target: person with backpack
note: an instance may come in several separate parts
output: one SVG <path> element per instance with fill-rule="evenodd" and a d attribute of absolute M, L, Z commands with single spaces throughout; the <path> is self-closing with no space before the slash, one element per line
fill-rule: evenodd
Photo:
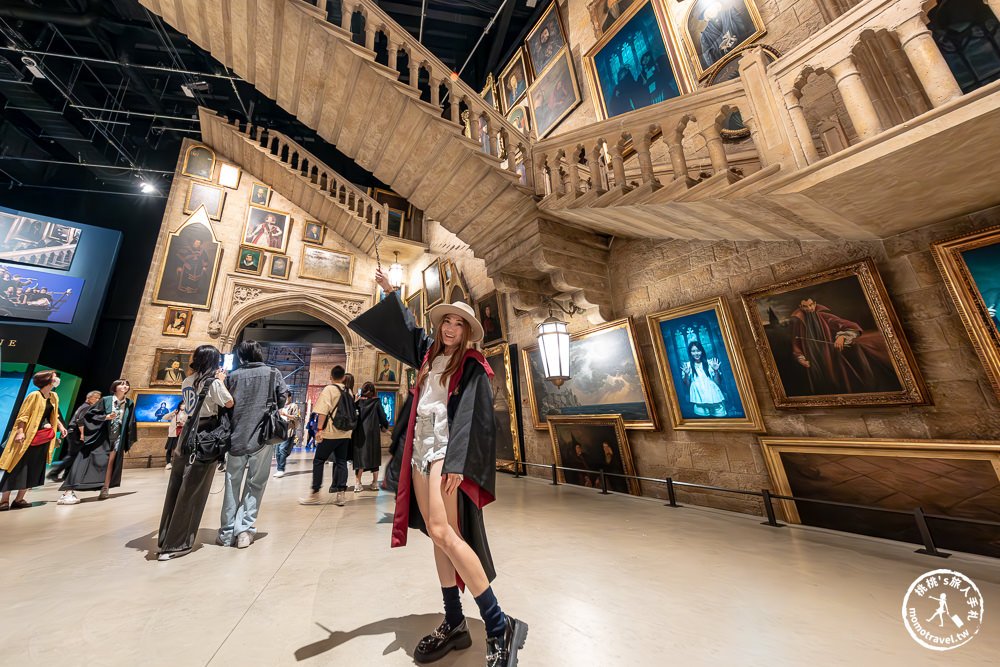
<path fill-rule="evenodd" d="M 222 359 L 220 351 L 212 345 L 200 345 L 193 354 L 190 366 L 193 371 L 182 383 L 183 408 L 187 416 L 173 458 L 158 534 L 159 561 L 164 561 L 186 555 L 192 550 L 211 487 L 214 472 L 218 459 L 228 447 L 230 425 L 229 414 L 223 409 L 234 407 L 234 399 L 225 386 L 226 371 L 221 367 Z"/>
<path fill-rule="evenodd" d="M 335 504 L 342 507 L 345 503 L 345 493 L 347 489 L 347 460 L 351 442 L 352 433 L 357 421 L 357 414 L 353 396 L 354 377 L 346 373 L 344 367 L 336 364 L 331 371 L 331 383 L 323 389 L 313 409 L 318 416 L 317 422 L 316 447 L 313 463 L 311 495 L 300 499 L 300 505 L 314 505 L 324 503 L 319 493 L 322 486 L 324 465 L 332 456 L 335 460 L 333 482 L 329 492 L 336 493 Z"/>
<path fill-rule="evenodd" d="M 231 418 L 231 447 L 227 458 L 223 504 L 221 512 L 218 544 L 231 547 L 235 535 L 237 548 L 249 547 L 256 533 L 255 524 L 268 479 L 275 446 L 266 442 L 261 422 L 262 416 L 269 410 L 279 410 L 285 406 L 289 392 L 281 373 L 265 364 L 261 345 L 254 341 L 242 341 L 235 350 L 240 366 L 225 378 L 225 385 L 235 403 Z"/>
<path fill-rule="evenodd" d="M 354 492 L 359 493 L 364 490 L 361 481 L 363 472 L 372 472 L 373 480 L 370 488 L 373 492 L 378 490 L 378 481 L 381 462 L 381 432 L 386 431 L 389 425 L 386 415 L 377 397 L 375 385 L 371 382 L 364 382 L 357 404 L 359 418 L 352 436 L 352 463 L 356 476 Z"/>

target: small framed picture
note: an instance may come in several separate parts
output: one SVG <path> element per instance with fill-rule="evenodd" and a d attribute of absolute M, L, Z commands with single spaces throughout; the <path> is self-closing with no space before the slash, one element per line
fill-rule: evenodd
<path fill-rule="evenodd" d="M 218 183 L 227 188 L 234 189 L 238 188 L 241 175 L 241 169 L 235 165 L 221 162 L 220 161 L 219 166 Z"/>
<path fill-rule="evenodd" d="M 452 280 L 453 266 L 451 260 L 442 260 L 442 271 L 445 284 L 449 284 Z"/>
<path fill-rule="evenodd" d="M 290 266 L 291 260 L 285 255 L 272 254 L 271 258 L 268 276 L 275 279 L 288 280 L 290 273 Z"/>
<path fill-rule="evenodd" d="M 441 259 L 435 259 L 431 264 L 422 271 L 424 290 L 426 297 L 425 308 L 429 308 L 443 301 L 444 296 L 442 280 Z"/>
<path fill-rule="evenodd" d="M 162 333 L 164 335 L 184 337 L 188 336 L 193 316 L 193 310 L 189 308 L 167 307 Z"/>
<path fill-rule="evenodd" d="M 271 193 L 271 188 L 258 182 L 252 182 L 251 191 L 248 203 L 259 206 L 268 206 Z"/>
<path fill-rule="evenodd" d="M 202 145 L 195 145 L 188 149 L 182 171 L 183 175 L 207 181 L 211 181 L 213 175 L 215 162 L 215 153 L 209 147 Z"/>
<path fill-rule="evenodd" d="M 256 275 L 261 275 L 263 270 L 264 258 L 264 254 L 262 250 L 243 245 L 241 245 L 239 251 L 239 256 L 237 260 L 236 272 L 245 273 Z"/>
<path fill-rule="evenodd" d="M 390 429 L 395 426 L 397 395 L 396 391 L 378 391 L 377 393 L 379 404 L 385 415 Z"/>
<path fill-rule="evenodd" d="M 225 196 L 224 188 L 205 183 L 190 181 L 184 210 L 184 214 L 193 214 L 200 206 L 204 205 L 209 218 L 216 220 L 221 219 Z"/>
<path fill-rule="evenodd" d="M 290 234 L 291 218 L 289 213 L 268 208 L 249 205 L 243 231 L 243 244 L 282 253 L 286 252 Z"/>
<path fill-rule="evenodd" d="M 424 327 L 424 290 L 418 290 L 406 297 L 405 302 L 406 307 L 410 310 L 413 315 L 418 326 Z"/>
<path fill-rule="evenodd" d="M 326 227 L 321 223 L 313 221 L 306 221 L 303 236 L 303 242 L 318 245 L 322 245 L 325 239 Z"/>
<path fill-rule="evenodd" d="M 187 373 L 193 352 L 173 349 L 155 349 L 154 362 L 149 384 L 153 386 L 173 386 L 180 387 Z"/>
<path fill-rule="evenodd" d="M 376 362 L 375 378 L 377 386 L 383 387 L 385 386 L 398 387 L 401 373 L 401 365 L 400 361 L 382 352 L 378 352 Z"/>

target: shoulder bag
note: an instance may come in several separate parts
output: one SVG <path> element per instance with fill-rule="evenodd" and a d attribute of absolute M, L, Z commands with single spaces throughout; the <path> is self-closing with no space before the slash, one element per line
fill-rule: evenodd
<path fill-rule="evenodd" d="M 210 378 L 204 385 L 199 393 L 193 416 L 187 419 L 179 438 L 184 453 L 189 455 L 189 463 L 208 463 L 218 460 L 227 453 L 231 446 L 231 422 L 227 412 L 220 412 L 219 418 L 211 418 L 212 428 L 201 430 L 200 425 L 200 414 L 212 382 L 219 381 L 215 378 Z"/>
<path fill-rule="evenodd" d="M 256 432 L 258 445 L 276 445 L 285 441 L 288 437 L 288 424 L 280 413 L 277 404 L 277 391 L 276 370 L 272 368 L 270 378 L 270 389 L 264 413 L 252 433 L 251 438 Z"/>

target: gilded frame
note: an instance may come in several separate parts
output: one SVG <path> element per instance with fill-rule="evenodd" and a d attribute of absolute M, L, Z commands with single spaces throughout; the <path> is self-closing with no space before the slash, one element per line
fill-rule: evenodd
<path fill-rule="evenodd" d="M 168 395 L 181 397 L 181 404 L 183 405 L 183 396 L 180 389 L 175 389 L 148 388 L 146 389 L 137 389 L 130 391 L 134 406 L 134 411 L 138 406 L 138 399 L 140 395 Z M 169 426 L 169 421 L 165 422 L 157 421 L 140 421 L 137 419 L 137 424 L 143 427 L 165 427 Z"/>
<path fill-rule="evenodd" d="M 668 411 L 674 430 L 712 430 L 764 432 L 764 422 L 753 389 L 745 359 L 735 332 L 734 320 L 727 301 L 720 296 L 647 315 L 647 321 L 661 378 L 665 391 Z M 671 371 L 668 355 L 660 327 L 661 323 L 679 318 L 709 312 L 713 312 L 719 324 L 722 340 L 745 416 L 737 418 L 685 418 L 682 413 L 680 401 Z"/>
<path fill-rule="evenodd" d="M 546 70 L 539 74 L 528 88 L 527 97 L 530 114 L 530 122 L 539 139 L 544 138 L 553 130 L 574 110 L 583 102 L 571 54 L 568 48 L 564 47 L 563 51 L 556 57 Z M 546 76 L 554 72 L 563 60 L 568 68 L 574 93 L 574 101 L 557 117 L 547 127 L 542 128 L 537 118 L 535 99 L 538 90 L 546 80 Z"/>
<path fill-rule="evenodd" d="M 269 252 L 273 252 L 286 253 L 290 239 L 293 223 L 293 219 L 290 212 L 277 210 L 267 207 L 250 204 L 247 208 L 241 233 L 241 244 L 246 246 L 257 247 Z M 278 248 L 246 242 L 250 222 L 251 214 L 254 210 L 263 211 L 273 214 L 283 216 L 286 220 L 286 226 L 282 235 L 282 245 Z"/>
<path fill-rule="evenodd" d="M 425 311 L 438 304 L 444 302 L 445 296 L 445 283 L 443 273 L 441 269 L 441 259 L 437 258 L 421 271 L 423 284 L 424 288 L 423 291 L 426 297 L 426 302 L 424 305 Z M 431 295 L 428 284 L 427 272 L 433 270 L 435 271 L 438 279 L 438 289 L 441 295 L 433 301 L 430 300 Z"/>
<path fill-rule="evenodd" d="M 558 428 L 562 425 L 612 426 L 614 428 L 625 474 L 635 476 L 635 471 L 626 431 L 626 426 L 620 415 L 590 415 L 586 416 L 559 416 L 550 418 L 556 427 L 550 429 L 550 439 L 553 449 L 553 455 L 557 466 L 562 467 L 563 463 L 558 440 Z M 630 495 L 642 496 L 640 480 L 630 479 L 626 480 Z M 558 475 L 560 483 L 566 483 L 565 472 L 559 469 Z M 609 483 L 611 478 L 606 478 Z M 596 488 L 600 488 L 599 483 Z"/>
<path fill-rule="evenodd" d="M 424 293 L 423 289 L 418 289 L 409 295 L 404 299 L 404 303 L 414 316 L 419 327 L 424 328 Z"/>
<path fill-rule="evenodd" d="M 262 183 L 254 181 L 251 185 L 250 193 L 248 197 L 248 203 L 251 205 L 267 207 L 271 196 L 272 190 L 270 187 Z M 256 195 L 260 193 L 264 194 L 262 198 Z"/>
<path fill-rule="evenodd" d="M 203 144 L 196 144 L 189 147 L 185 154 L 184 161 L 182 167 L 182 175 L 197 179 L 206 182 L 212 182 L 215 172 L 215 167 L 217 160 L 216 154 L 214 150 Z M 207 176 L 200 174 L 188 171 L 191 153 L 197 149 L 203 149 L 211 153 L 212 161 Z"/>
<path fill-rule="evenodd" d="M 183 381 L 175 383 L 169 382 L 165 380 L 159 380 L 156 376 L 164 356 L 179 356 L 186 355 L 189 362 L 193 354 L 194 350 L 184 350 L 165 348 L 156 348 L 148 385 L 150 387 L 180 387 Z M 186 371 L 182 363 L 182 373 Z"/>
<path fill-rule="evenodd" d="M 504 388 L 506 392 L 506 402 L 510 417 L 510 427 L 514 456 L 514 460 L 497 458 L 496 469 L 512 472 L 517 471 L 520 465 L 524 461 L 520 433 L 520 421 L 518 417 L 518 403 L 516 399 L 514 381 L 516 376 L 512 366 L 510 347 L 507 343 L 499 343 L 483 350 L 483 355 L 488 361 L 491 357 L 501 355 L 506 376 L 506 380 Z"/>
<path fill-rule="evenodd" d="M 355 262 L 355 258 L 354 254 L 347 252 L 317 247 L 318 246 L 303 244 L 301 255 L 299 274 L 299 278 L 306 278 L 340 284 L 352 284 Z M 348 279 L 345 281 L 334 279 L 309 273 L 308 264 L 306 257 L 309 252 L 318 253 L 326 253 L 346 256 L 350 258 L 350 265 L 348 271 Z"/>
<path fill-rule="evenodd" d="M 403 366 L 399 360 L 384 352 L 376 350 L 374 385 L 380 389 L 391 388 L 398 391 L 402 380 Z M 393 372 L 394 380 L 383 380 L 379 379 L 380 367 L 383 361 L 388 361 L 388 366 L 386 370 Z"/>
<path fill-rule="evenodd" d="M 488 341 L 484 338 L 484 345 L 493 345 L 508 340 L 508 335 L 507 324 L 503 299 L 503 294 L 495 290 L 476 300 L 474 307 L 474 311 L 485 329 L 483 308 L 493 304 L 485 302 L 494 300 L 496 309 L 495 315 L 499 329 L 499 336 Z"/>
<path fill-rule="evenodd" d="M 659 422 L 652 396 L 651 386 L 639 348 L 633 323 L 631 318 L 624 318 L 588 329 L 570 336 L 570 344 L 600 334 L 622 328 L 626 329 L 632 359 L 638 371 L 645 408 L 648 419 L 636 420 L 625 420 L 626 429 L 659 431 Z M 531 354 L 538 352 L 539 348 L 537 344 L 521 349 L 523 371 L 528 394 L 533 428 L 537 430 L 548 430 L 548 415 L 540 422 L 538 418 L 538 402 L 532 376 Z M 572 383 L 572 378 L 565 383 Z"/>
<path fill-rule="evenodd" d="M 743 46 L 750 44 L 762 37 L 766 32 L 766 28 L 757 8 L 754 0 L 738 0 L 743 2 L 753 23 L 754 33 L 740 42 L 729 52 L 707 68 L 703 67 L 696 48 L 690 34 L 689 24 L 692 13 L 701 5 L 701 0 L 696 0 L 685 14 L 679 31 L 683 42 L 688 53 L 688 58 L 697 79 L 701 80 L 723 65 L 727 59 Z"/>
<path fill-rule="evenodd" d="M 235 190 L 238 189 L 242 174 L 242 169 L 238 166 L 234 164 L 220 161 L 218 161 L 218 172 L 216 180 L 219 186 Z M 222 173 L 225 166 L 236 170 L 235 185 L 229 185 L 222 183 Z"/>
<path fill-rule="evenodd" d="M 1000 399 L 1000 334 L 971 272 L 962 255 L 965 252 L 1000 243 L 1000 225 L 972 233 L 949 238 L 932 244 L 931 248 L 939 270 L 968 335 L 989 379 L 994 393 Z"/>
<path fill-rule="evenodd" d="M 268 277 L 273 279 L 288 280 L 290 276 L 291 266 L 291 259 L 286 255 L 273 253 L 270 257 L 268 272 Z M 283 274 L 275 272 L 275 264 L 277 260 L 285 261 L 285 270 Z"/>
<path fill-rule="evenodd" d="M 487 77 L 486 82 L 483 89 L 481 90 L 480 95 L 492 108 L 499 110 L 499 107 L 495 87 L 495 81 L 492 73 L 489 73 Z"/>
<path fill-rule="evenodd" d="M 859 261 L 792 279 L 741 294 L 742 303 L 750 324 L 755 342 L 776 407 L 782 408 L 799 407 L 851 407 L 881 405 L 911 405 L 928 403 L 927 393 L 919 370 L 873 259 L 869 257 Z M 760 299 L 796 290 L 817 286 L 847 277 L 857 277 L 875 325 L 883 336 L 900 387 L 900 391 L 868 392 L 791 396 L 787 394 L 756 303 Z"/>
<path fill-rule="evenodd" d="M 516 50 L 515 54 L 501 72 L 498 78 L 495 86 L 495 90 L 499 91 L 498 99 L 502 102 L 502 107 L 498 109 L 503 113 L 512 108 L 524 99 L 531 84 L 532 80 L 531 76 L 532 72 L 528 63 L 528 59 L 524 47 L 520 47 Z M 508 100 L 504 87 L 504 82 L 510 72 L 514 71 L 519 63 L 524 76 L 524 91 L 518 95 L 512 102 Z"/>
<path fill-rule="evenodd" d="M 189 335 L 194 313 L 193 309 L 189 307 L 182 307 L 168 306 L 166 310 L 164 321 L 161 331 L 161 335 L 168 336 L 186 337 Z M 168 331 L 168 325 L 174 313 L 186 315 L 186 323 L 182 332 L 174 332 Z"/>
<path fill-rule="evenodd" d="M 192 214 L 197 210 L 197 206 L 192 209 L 191 199 L 195 186 L 207 188 L 218 191 L 219 196 L 215 212 L 209 210 L 206 205 L 206 213 L 211 220 L 221 220 L 226 195 L 225 188 L 211 183 L 198 180 L 190 180 L 183 210 L 183 214 Z M 204 205 L 203 201 L 199 206 Z"/>
<path fill-rule="evenodd" d="M 151 301 L 152 305 L 178 306 L 182 308 L 190 308 L 202 310 L 210 310 L 220 266 L 224 251 L 224 246 L 215 234 L 206 210 L 203 205 L 193 214 L 175 231 L 169 234 L 156 283 Z M 207 228 L 213 242 L 217 247 L 216 255 L 211 267 L 212 274 L 205 303 L 195 303 L 164 300 L 157 297 L 160 292 L 162 282 L 167 264 L 168 254 L 174 241 L 178 239 L 187 227 L 195 224 L 199 224 Z"/>
<path fill-rule="evenodd" d="M 546 70 L 548 65 L 555 61 L 559 56 L 559 51 L 563 48 L 568 46 L 568 41 L 565 28 L 558 10 L 557 1 L 553 0 L 540 16 L 538 20 L 525 37 L 524 46 L 524 50 L 526 57 L 526 61 L 531 69 L 530 73 L 536 75 L 540 72 Z M 537 67 L 531 54 L 531 48 L 528 43 L 533 41 L 537 32 L 541 28 L 548 18 L 549 13 L 554 11 L 556 15 L 556 20 L 562 41 L 562 45 L 551 58 L 550 62 L 541 67 Z"/>
<path fill-rule="evenodd" d="M 671 34 L 670 25 L 659 0 L 639 0 L 631 5 L 584 55 L 583 60 L 598 120 L 605 120 L 609 118 L 602 88 L 595 64 L 595 56 L 601 52 L 636 15 L 648 5 L 652 8 L 659 31 L 680 96 L 694 91 L 695 85 L 683 63 L 675 44 L 675 40 Z"/>
<path fill-rule="evenodd" d="M 236 265 L 234 269 L 236 272 L 241 273 L 260 276 L 263 272 L 264 266 L 267 261 L 266 255 L 262 249 L 258 247 L 245 245 L 241 244 L 239 248 L 239 254 L 236 260 Z M 244 255 L 248 253 L 256 256 L 256 269 L 249 269 L 240 267 Z"/>
<path fill-rule="evenodd" d="M 327 229 L 325 225 L 317 221 L 308 220 L 304 222 L 302 239 L 304 243 L 323 246 L 325 239 Z M 312 239 L 309 236 L 309 231 L 314 228 L 319 228 L 319 236 L 318 240 Z"/>
<path fill-rule="evenodd" d="M 783 453 L 811 453 L 918 458 L 939 457 L 951 459 L 984 460 L 990 461 L 1000 481 L 1000 441 L 885 439 L 870 438 L 862 439 L 827 439 L 823 438 L 758 436 L 762 454 L 776 494 L 789 496 L 793 495 L 784 465 L 779 456 Z M 794 501 L 779 499 L 779 503 L 789 523 L 802 523 Z"/>

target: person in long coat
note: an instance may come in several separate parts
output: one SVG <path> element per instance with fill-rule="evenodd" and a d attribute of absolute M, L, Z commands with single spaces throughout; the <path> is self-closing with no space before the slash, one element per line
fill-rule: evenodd
<path fill-rule="evenodd" d="M 60 421 L 58 409 L 59 401 L 55 391 L 61 380 L 55 371 L 42 371 L 34 374 L 32 382 L 38 389 L 28 394 L 20 406 L 14 425 L 0 459 L 0 511 L 28 507 L 32 504 L 25 500 L 26 492 L 34 486 L 43 486 L 46 466 L 51 461 L 57 442 L 56 433 L 64 438 L 67 432 Z M 14 502 L 10 504 L 10 495 L 13 490 L 17 492 Z"/>
<path fill-rule="evenodd" d="M 527 624 L 503 613 L 490 586 L 496 575 L 486 537 L 482 508 L 495 499 L 495 431 L 492 394 L 489 381 L 492 371 L 484 356 L 471 346 L 485 335 L 470 305 L 460 302 L 436 305 L 427 315 L 434 328 L 435 340 L 426 335 L 380 270 L 375 280 L 388 296 L 348 325 L 372 345 L 420 372 L 400 420 L 406 420 L 406 434 L 401 446 L 396 446 L 392 464 L 399 471 L 391 543 L 393 547 L 406 545 L 408 526 L 422 530 L 433 540 L 435 564 L 444 600 L 445 618 L 438 628 L 419 642 L 413 657 L 420 663 L 435 661 L 452 650 L 471 647 L 471 638 L 461 606 L 459 586 L 467 585 L 474 596 L 487 632 L 487 667 L 512 667 L 528 632 Z"/>
<path fill-rule="evenodd" d="M 131 387 L 126 379 L 120 379 L 112 382 L 110 395 L 103 397 L 93 405 L 84 417 L 84 442 L 73 462 L 64 482 L 60 488 L 64 493 L 57 503 L 63 505 L 71 505 L 81 502 L 74 492 L 99 490 L 99 499 L 103 500 L 109 497 L 109 489 L 121 486 L 124 456 L 137 440 L 137 432 L 134 402 L 126 396 Z"/>
<path fill-rule="evenodd" d="M 364 490 L 361 480 L 363 472 L 373 472 L 373 479 L 370 489 L 377 492 L 379 473 L 381 462 L 381 432 L 388 429 L 388 419 L 379 402 L 374 384 L 367 381 L 362 387 L 360 398 L 357 402 L 358 420 L 352 435 L 352 464 L 356 474 L 356 483 L 354 489 L 356 493 Z"/>

